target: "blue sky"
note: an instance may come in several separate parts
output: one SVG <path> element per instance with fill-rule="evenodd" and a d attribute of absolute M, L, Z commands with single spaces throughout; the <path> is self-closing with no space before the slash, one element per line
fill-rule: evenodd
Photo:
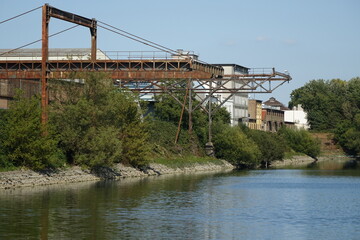
<path fill-rule="evenodd" d="M 193 50 L 204 61 L 210 63 L 234 63 L 252 68 L 273 67 L 279 71 L 287 70 L 293 78 L 291 82 L 280 87 L 271 94 L 256 94 L 255 98 L 265 100 L 273 96 L 285 104 L 289 102 L 291 91 L 302 86 L 311 79 L 328 79 L 339 78 L 345 80 L 360 76 L 360 1 L 356 0 L 245 0 L 227 0 L 217 1 L 213 0 L 151 1 L 142 0 L 130 1 L 109 0 L 105 1 L 85 0 L 59 0 L 55 1 L 25 0 L 1 0 L 0 5 L 0 21 L 47 3 L 57 8 L 91 18 L 94 18 L 173 49 Z M 19 18 L 0 25 L 0 48 L 14 48 L 41 38 L 41 9 Z M 104 50 L 132 51 L 153 50 L 146 46 L 132 41 L 105 30 L 98 29 L 98 47 Z M 90 35 L 88 29 L 79 27 L 50 39 L 50 48 L 90 48 Z M 51 18 L 50 34 L 72 26 L 72 24 Z M 34 44 L 31 48 L 40 48 L 41 44 Z"/>

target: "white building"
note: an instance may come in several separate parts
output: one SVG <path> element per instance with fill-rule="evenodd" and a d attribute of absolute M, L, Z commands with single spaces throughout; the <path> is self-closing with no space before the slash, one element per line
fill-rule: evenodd
<path fill-rule="evenodd" d="M 307 120 L 307 113 L 305 112 L 304 111 L 300 104 L 299 105 L 295 107 L 294 106 L 292 110 L 285 110 L 284 113 L 284 118 L 285 122 L 292 122 L 297 129 L 309 129 L 310 127 Z"/>
<path fill-rule="evenodd" d="M 235 126 L 242 122 L 244 123 L 247 122 L 248 116 L 248 93 L 236 93 L 225 102 L 223 106 L 227 109 L 231 116 L 231 126 Z M 224 71 L 224 75 L 239 75 L 248 74 L 249 69 L 240 65 L 234 64 L 217 64 L 215 65 L 223 67 Z M 243 85 L 235 81 L 230 81 L 224 85 L 226 88 L 233 89 L 239 88 Z M 220 102 L 224 101 L 226 99 L 230 96 L 230 93 L 223 93 L 216 96 Z"/>

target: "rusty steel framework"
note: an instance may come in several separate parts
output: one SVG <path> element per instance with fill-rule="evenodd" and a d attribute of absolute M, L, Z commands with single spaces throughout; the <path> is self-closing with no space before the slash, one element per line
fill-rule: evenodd
<path fill-rule="evenodd" d="M 211 122 L 212 114 L 234 95 L 241 93 L 270 93 L 286 82 L 291 80 L 290 75 L 278 72 L 273 68 L 264 70 L 260 73 L 224 75 L 223 67 L 202 62 L 191 56 L 176 55 L 171 58 L 161 59 L 97 59 L 96 53 L 97 21 L 57 9 L 45 4 L 42 8 L 42 58 L 33 60 L 11 59 L 0 60 L 0 78 L 9 81 L 14 80 L 32 82 L 41 80 L 42 112 L 42 122 L 46 124 L 47 118 L 46 110 L 48 102 L 47 79 L 67 79 L 72 72 L 86 72 L 90 71 L 105 72 L 122 88 L 127 88 L 128 84 L 136 86 L 128 90 L 142 94 L 151 94 L 168 93 L 189 113 L 189 131 L 192 131 L 192 114 L 196 109 L 201 108 L 209 114 L 209 142 L 211 142 Z M 49 38 L 48 30 L 51 17 L 81 25 L 89 28 L 91 35 L 91 59 L 63 59 L 49 60 L 48 38 Z M 227 98 L 222 100 L 218 105 L 212 106 L 210 99 L 215 94 L 227 94 Z M 175 93 L 184 92 L 188 99 L 179 99 Z M 194 95 L 201 101 L 194 107 L 192 99 Z M 210 103 L 207 108 L 204 107 L 206 102 Z M 148 83 L 141 87 L 139 83 Z M 235 83 L 229 87 L 230 81 Z M 4 97 L 13 97 L 9 95 Z"/>
<path fill-rule="evenodd" d="M 48 60 L 49 24 L 51 17 L 81 25 L 89 28 L 91 33 L 91 60 L 94 61 L 96 60 L 96 49 L 97 27 L 97 23 L 95 19 L 90 19 L 71 13 L 52 7 L 45 3 L 42 8 L 42 50 L 41 73 L 41 90 L 42 122 L 44 125 L 47 121 L 48 117 L 47 112 L 48 100 L 47 81 L 49 77 Z"/>

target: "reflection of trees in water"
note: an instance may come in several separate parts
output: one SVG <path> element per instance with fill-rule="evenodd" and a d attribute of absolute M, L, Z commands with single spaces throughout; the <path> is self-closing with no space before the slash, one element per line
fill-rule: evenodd
<path fill-rule="evenodd" d="M 6 233 L 14 233 L 13 238 L 31 236 L 38 239 L 57 238 L 71 239 L 75 236 L 88 239 L 111 239 L 114 233 L 126 237 L 132 236 L 131 229 L 123 229 L 120 225 L 126 223 L 133 227 L 132 231 L 138 231 L 144 223 L 142 217 L 154 218 L 151 212 L 146 213 L 146 205 L 157 205 L 158 210 L 175 209 L 188 206 L 192 207 L 193 203 L 191 199 L 192 195 L 187 193 L 195 192 L 203 179 L 209 178 L 209 174 L 166 176 L 142 178 L 131 178 L 115 181 L 48 186 L 31 188 L 13 189 L 0 193 L 0 204 L 2 208 L 0 212 L 0 221 L 2 225 L 0 232 L 0 236 Z M 190 198 L 175 201 L 181 194 Z M 143 215 L 148 213 L 150 216 Z"/>
<path fill-rule="evenodd" d="M 332 170 L 351 169 L 356 169 L 359 167 L 358 160 L 354 159 L 347 158 L 345 159 L 333 159 L 319 162 L 315 161 L 307 165 L 307 168 L 313 169 L 326 170 Z"/>

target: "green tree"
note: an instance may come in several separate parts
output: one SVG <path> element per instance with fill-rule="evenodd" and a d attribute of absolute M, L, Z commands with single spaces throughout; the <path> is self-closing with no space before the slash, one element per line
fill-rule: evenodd
<path fill-rule="evenodd" d="M 256 166 L 259 162 L 261 154 L 258 147 L 255 142 L 250 139 L 237 127 L 230 127 L 229 125 L 221 124 L 217 124 L 214 128 L 214 134 L 213 141 L 215 149 L 215 156 L 218 158 L 225 159 L 239 168 L 250 168 Z"/>
<path fill-rule="evenodd" d="M 114 87 L 111 80 L 106 75 L 97 73 L 80 75 L 84 80 L 84 84 L 77 99 L 71 98 L 71 101 L 66 101 L 58 102 L 53 105 L 51 119 L 56 127 L 60 137 L 60 146 L 65 151 L 69 162 L 77 164 L 83 164 L 91 167 L 107 165 L 108 166 L 116 162 L 130 163 L 134 166 L 139 166 L 147 163 L 148 159 L 148 154 L 147 133 L 144 131 L 145 127 L 140 115 L 137 100 L 131 93 L 125 93 Z M 63 94 L 67 96 L 67 91 Z"/>
<path fill-rule="evenodd" d="M 295 90 L 290 94 L 291 100 L 289 104 L 290 109 L 300 103 L 308 115 L 308 120 L 312 129 L 321 131 L 324 130 L 334 129 L 339 121 L 341 121 L 343 115 L 342 110 L 343 101 L 343 97 L 346 91 L 346 83 L 343 81 L 338 79 L 334 79 L 330 81 L 321 80 L 313 80 L 306 84 L 302 87 Z"/>
<path fill-rule="evenodd" d="M 296 152 L 305 154 L 315 159 L 316 160 L 320 153 L 320 141 L 317 139 L 311 136 L 311 134 L 307 131 L 303 129 L 298 130 L 294 130 L 289 128 L 284 127 L 280 129 L 278 133 L 285 139 L 288 146 L 289 146 Z"/>
<path fill-rule="evenodd" d="M 356 114 L 353 121 L 346 120 L 339 124 L 335 132 L 335 140 L 341 145 L 345 152 L 351 155 L 359 156 L 360 154 L 360 114 Z"/>
<path fill-rule="evenodd" d="M 45 130 L 40 121 L 41 114 L 40 101 L 38 97 L 33 97 L 30 99 L 24 99 L 19 92 L 15 99 L 10 105 L 10 109 L 4 113 L 0 129 L 0 145 L 2 150 L 3 162 L 18 167 L 24 166 L 36 170 L 38 170 L 50 167 L 57 167 L 62 165 L 64 159 L 61 152 L 57 147 L 57 141 L 56 137 L 53 133 L 51 126 L 47 126 L 46 130 L 49 134 L 44 134 Z"/>
<path fill-rule="evenodd" d="M 357 117 L 360 112 L 360 78 L 356 77 L 346 82 L 346 81 L 335 79 L 329 81 L 321 80 L 315 80 L 311 81 L 300 88 L 295 90 L 291 94 L 291 102 L 289 103 L 290 107 L 297 104 L 301 104 L 308 113 L 308 119 L 313 130 L 327 131 L 331 131 L 335 133 L 335 139 L 343 148 L 348 153 L 354 155 L 358 155 L 359 151 L 357 147 L 359 140 L 359 129 L 357 123 Z"/>
<path fill-rule="evenodd" d="M 286 149 L 286 144 L 283 138 L 277 134 L 273 133 L 256 130 L 254 130 L 248 129 L 244 131 L 246 135 L 256 143 L 261 153 L 260 160 L 261 158 L 261 164 L 263 167 L 267 167 L 272 164 L 271 163 L 272 161 L 279 160 L 283 160 Z"/>

